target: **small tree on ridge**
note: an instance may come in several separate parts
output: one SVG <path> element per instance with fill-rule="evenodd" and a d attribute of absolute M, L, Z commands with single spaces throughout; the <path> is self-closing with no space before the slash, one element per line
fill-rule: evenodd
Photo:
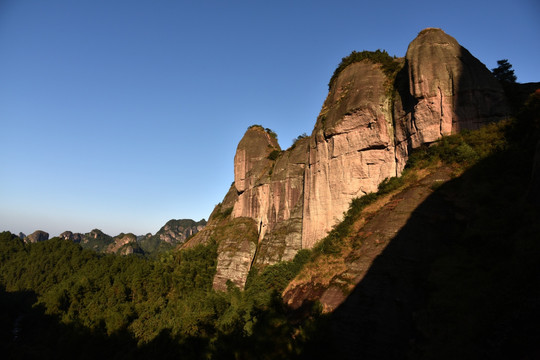
<path fill-rule="evenodd" d="M 512 66 L 508 61 L 507 59 L 497 60 L 498 67 L 492 69 L 493 74 L 500 82 L 505 83 L 515 83 L 517 79 L 512 68 Z"/>

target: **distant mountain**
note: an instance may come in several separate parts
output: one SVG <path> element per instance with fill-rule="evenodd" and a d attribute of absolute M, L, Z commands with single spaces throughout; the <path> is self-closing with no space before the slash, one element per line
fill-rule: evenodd
<path fill-rule="evenodd" d="M 137 241 L 137 236 L 131 233 L 126 234 L 122 233 L 113 238 L 113 242 L 106 248 L 105 252 L 109 253 L 113 253 L 122 255 L 137 254 L 144 254 L 144 250 L 142 249 Z"/>
<path fill-rule="evenodd" d="M 38 230 L 23 238 L 23 240 L 27 243 L 34 243 L 43 241 L 48 240 L 49 236 L 50 235 L 46 232 L 41 230 Z M 25 235 L 22 233 L 20 233 L 20 235 Z"/>
<path fill-rule="evenodd" d="M 207 222 L 203 219 L 197 222 L 190 219 L 172 219 L 165 224 L 155 235 L 148 234 L 138 240 L 141 247 L 147 253 L 154 253 L 168 250 L 173 248 L 178 245 L 183 244 L 186 240 L 200 231 L 205 227 Z"/>
<path fill-rule="evenodd" d="M 84 248 L 93 250 L 97 252 L 119 254 L 123 255 L 134 254 L 155 254 L 172 249 L 178 245 L 183 243 L 189 238 L 204 228 L 207 221 L 203 219 L 197 222 L 190 219 L 172 219 L 165 224 L 154 236 L 150 233 L 142 236 L 137 236 L 131 233 L 126 234 L 122 233 L 113 237 L 104 233 L 100 229 L 95 229 L 85 234 L 66 231 L 59 235 L 60 238 L 80 244 Z M 33 242 L 42 241 L 48 239 L 48 234 L 41 231 L 37 231 L 25 238 L 25 242 Z"/>
<path fill-rule="evenodd" d="M 90 249 L 99 252 L 106 252 L 106 250 L 114 241 L 111 236 L 104 233 L 100 229 L 95 229 L 85 234 L 76 234 L 81 236 L 80 245 L 84 248 Z"/>

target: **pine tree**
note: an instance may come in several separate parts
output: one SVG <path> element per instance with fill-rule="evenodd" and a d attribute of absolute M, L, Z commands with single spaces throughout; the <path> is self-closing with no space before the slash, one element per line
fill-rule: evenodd
<path fill-rule="evenodd" d="M 515 83 L 517 79 L 512 68 L 512 66 L 508 61 L 507 59 L 497 60 L 498 67 L 491 70 L 493 74 L 500 82 L 505 83 Z"/>

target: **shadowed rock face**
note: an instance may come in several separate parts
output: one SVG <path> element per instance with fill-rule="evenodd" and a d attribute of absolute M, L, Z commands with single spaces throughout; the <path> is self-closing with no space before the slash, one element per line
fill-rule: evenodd
<path fill-rule="evenodd" d="M 385 74 L 381 65 L 365 60 L 348 65 L 335 79 L 310 137 L 302 140 L 286 151 L 281 150 L 275 138 L 261 126 L 254 126 L 248 129 L 238 146 L 234 162 L 235 182 L 227 195 L 211 216 L 207 228 L 195 236 L 186 246 L 205 242 L 211 238 L 226 242 L 229 249 L 234 242 L 228 236 L 222 239 L 214 235 L 225 219 L 248 218 L 254 220 L 258 240 L 251 265 L 246 267 L 248 254 L 252 253 L 252 248 L 241 242 L 242 254 L 237 260 L 219 253 L 217 273 L 226 274 L 232 279 L 245 279 L 251 266 L 265 266 L 279 261 L 292 259 L 299 249 L 313 247 L 342 217 L 352 199 L 377 190 L 378 185 L 386 178 L 397 176 L 402 172 L 411 149 L 464 129 L 475 129 L 486 123 L 504 118 L 509 112 L 502 87 L 485 66 L 440 29 L 426 29 L 410 44 L 405 58 L 393 60 L 402 68 L 395 79 Z M 245 280 L 234 280 L 239 285 Z"/>

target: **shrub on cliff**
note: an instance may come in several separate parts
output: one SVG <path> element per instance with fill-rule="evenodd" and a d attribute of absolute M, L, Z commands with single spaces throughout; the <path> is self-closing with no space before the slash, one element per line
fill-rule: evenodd
<path fill-rule="evenodd" d="M 392 78 L 396 75 L 400 68 L 400 64 L 384 50 L 379 49 L 375 51 L 367 51 L 365 50 L 360 52 L 354 51 L 349 55 L 343 58 L 341 62 L 336 69 L 333 74 L 328 85 L 330 90 L 331 89 L 335 81 L 341 72 L 348 66 L 353 63 L 359 62 L 363 60 L 368 60 L 373 63 L 382 65 L 382 69 L 387 76 L 387 77 Z"/>
<path fill-rule="evenodd" d="M 278 150 L 273 150 L 268 156 L 267 158 L 270 160 L 275 161 L 279 156 L 281 152 Z"/>

